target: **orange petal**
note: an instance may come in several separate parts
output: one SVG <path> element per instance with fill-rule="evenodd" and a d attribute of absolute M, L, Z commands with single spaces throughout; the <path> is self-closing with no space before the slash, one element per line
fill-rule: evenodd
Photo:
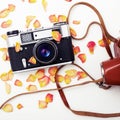
<path fill-rule="evenodd" d="M 87 74 L 86 73 L 82 71 L 78 71 L 77 73 L 78 79 L 79 80 L 83 78 L 86 78 L 87 76 Z"/>
<path fill-rule="evenodd" d="M 73 37 L 76 37 L 77 35 L 76 31 L 72 28 L 70 28 L 70 32 Z"/>
<path fill-rule="evenodd" d="M 104 47 L 105 47 L 105 43 L 104 43 L 103 39 L 102 39 L 98 41 L 99 46 Z M 109 45 L 111 42 L 109 39 L 108 41 Z"/>
<path fill-rule="evenodd" d="M 66 75 L 72 78 L 75 78 L 77 75 L 77 70 L 73 69 L 72 69 L 65 71 Z"/>
<path fill-rule="evenodd" d="M 47 108 L 48 103 L 45 101 L 39 100 L 38 104 L 39 108 L 43 109 L 46 108 Z"/>
<path fill-rule="evenodd" d="M 29 85 L 27 88 L 28 91 L 37 91 L 37 86 L 35 85 Z"/>
<path fill-rule="evenodd" d="M 57 75 L 57 79 L 59 83 L 60 82 L 64 81 L 64 76 L 60 75 Z"/>
<path fill-rule="evenodd" d="M 49 18 L 49 19 L 51 23 L 55 23 L 59 21 L 58 20 L 55 14 L 54 15 L 50 15 Z"/>
<path fill-rule="evenodd" d="M 16 42 L 15 49 L 16 52 L 19 52 L 21 50 L 21 46 L 19 42 Z"/>
<path fill-rule="evenodd" d="M 22 81 L 21 81 L 17 79 L 16 79 L 14 83 L 15 86 L 21 87 L 23 85 Z"/>
<path fill-rule="evenodd" d="M 1 11 L 0 14 L 0 18 L 4 18 L 8 16 L 9 14 L 9 9 L 5 9 Z"/>
<path fill-rule="evenodd" d="M 36 61 L 35 57 L 32 56 L 28 61 L 29 63 L 36 64 L 37 61 Z"/>
<path fill-rule="evenodd" d="M 64 80 L 66 84 L 70 84 L 71 80 L 71 77 L 67 75 L 65 75 Z"/>
<path fill-rule="evenodd" d="M 17 109 L 22 109 L 23 107 L 23 105 L 19 103 L 17 106 Z"/>
<path fill-rule="evenodd" d="M 94 54 L 94 49 L 96 45 L 97 44 L 93 41 L 89 41 L 91 42 L 88 42 L 87 46 L 88 48 L 90 53 L 93 54 Z"/>
<path fill-rule="evenodd" d="M 59 42 L 61 40 L 62 36 L 58 31 L 52 31 L 52 36 L 54 40 Z"/>
<path fill-rule="evenodd" d="M 38 1 L 36 0 L 29 0 L 29 3 L 36 3 Z"/>
<path fill-rule="evenodd" d="M 11 104 L 7 104 L 3 106 L 2 110 L 6 112 L 13 112 L 13 106 Z"/>
<path fill-rule="evenodd" d="M 80 24 L 80 21 L 76 20 L 73 20 L 73 24 L 77 24 L 76 25 Z"/>
<path fill-rule="evenodd" d="M 5 40 L 9 39 L 8 38 L 7 34 L 2 34 L 1 37 Z"/>
<path fill-rule="evenodd" d="M 12 22 L 12 20 L 9 20 L 2 22 L 1 25 L 2 28 L 7 28 L 11 26 Z"/>
<path fill-rule="evenodd" d="M 67 18 L 65 15 L 58 15 L 58 22 L 66 22 Z"/>
<path fill-rule="evenodd" d="M 79 53 L 80 51 L 80 47 L 78 46 L 74 47 L 73 50 L 75 55 Z"/>
<path fill-rule="evenodd" d="M 9 4 L 8 7 L 9 12 L 13 12 L 15 9 L 15 5 L 11 4 Z"/>
<path fill-rule="evenodd" d="M 48 4 L 46 0 L 42 0 L 42 5 L 44 9 L 45 12 L 47 10 L 47 6 Z"/>
<path fill-rule="evenodd" d="M 35 22 L 33 24 L 34 28 L 40 28 L 41 24 L 40 24 L 39 20 L 35 20 Z"/>
<path fill-rule="evenodd" d="M 82 53 L 84 54 L 79 54 L 78 57 L 81 61 L 83 63 L 85 63 L 87 58 L 86 55 L 87 54 Z"/>
<path fill-rule="evenodd" d="M 44 77 L 45 75 L 45 70 L 43 69 L 39 69 L 41 70 L 37 70 L 37 72 L 35 74 L 36 78 L 40 79 Z"/>
<path fill-rule="evenodd" d="M 50 67 L 48 70 L 48 73 L 53 76 L 54 76 L 57 71 L 58 68 L 55 66 L 54 67 Z"/>
<path fill-rule="evenodd" d="M 53 101 L 53 95 L 49 93 L 48 93 L 45 98 L 45 100 L 48 104 L 49 103 Z"/>
<path fill-rule="evenodd" d="M 35 82 L 36 80 L 36 76 L 32 74 L 30 74 L 26 81 L 27 82 Z"/>
<path fill-rule="evenodd" d="M 26 16 L 26 28 L 28 28 L 30 24 L 33 20 L 34 18 L 35 20 L 35 16 Z"/>
<path fill-rule="evenodd" d="M 48 85 L 50 80 L 50 78 L 46 76 L 42 77 L 44 78 L 38 79 L 38 80 L 40 87 L 44 87 Z"/>
<path fill-rule="evenodd" d="M 5 89 L 7 94 L 10 94 L 11 92 L 11 85 L 6 82 L 5 83 Z"/>

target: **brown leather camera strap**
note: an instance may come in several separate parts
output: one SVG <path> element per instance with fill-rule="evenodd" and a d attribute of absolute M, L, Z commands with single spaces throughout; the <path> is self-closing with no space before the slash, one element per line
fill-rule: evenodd
<path fill-rule="evenodd" d="M 99 22 L 93 21 L 95 22 L 90 23 L 87 29 L 87 30 L 86 34 L 82 37 L 81 38 L 77 38 L 72 36 L 74 40 L 80 40 L 84 39 L 87 35 L 89 31 L 89 28 L 94 24 L 96 24 L 100 26 L 103 34 L 103 40 L 105 44 L 105 47 L 111 59 L 113 58 L 111 50 L 109 45 L 108 40 L 112 40 L 110 41 L 117 43 L 118 47 L 120 45 L 120 41 L 119 41 L 115 38 L 109 34 L 107 30 L 102 17 L 98 10 L 93 6 L 91 4 L 84 2 L 79 2 L 75 4 L 70 8 L 68 15 L 68 17 L 67 21 L 69 25 L 69 23 L 70 15 L 72 10 L 75 6 L 82 5 L 84 5 L 92 9 L 97 15 L 99 19 Z M 68 100 L 67 99 L 63 90 L 58 81 L 57 75 L 60 69 L 61 71 L 62 67 L 60 67 L 56 74 L 55 78 L 56 82 L 56 85 L 62 100 L 65 106 L 71 111 L 75 114 L 85 116 L 100 117 L 106 118 L 109 117 L 120 117 L 120 113 L 99 113 L 87 111 L 81 111 L 73 110 L 69 104 Z M 73 63 L 73 65 L 77 66 L 78 67 L 84 71 L 91 79 L 92 81 L 93 79 L 93 82 L 98 84 L 99 86 L 101 81 L 103 80 L 101 79 L 103 78 L 99 79 L 100 81 L 96 80 L 90 75 L 82 68 L 78 65 Z M 102 86 L 102 88 L 107 89 L 111 86 Z"/>

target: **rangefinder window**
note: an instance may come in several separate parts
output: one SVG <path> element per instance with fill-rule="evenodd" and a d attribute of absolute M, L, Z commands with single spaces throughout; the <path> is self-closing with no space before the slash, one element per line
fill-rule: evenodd
<path fill-rule="evenodd" d="M 22 43 L 25 43 L 33 41 L 33 36 L 31 32 L 29 33 L 27 33 L 21 34 L 21 39 Z"/>

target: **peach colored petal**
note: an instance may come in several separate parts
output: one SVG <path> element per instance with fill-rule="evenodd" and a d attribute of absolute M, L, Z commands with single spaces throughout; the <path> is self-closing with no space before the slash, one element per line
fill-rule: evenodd
<path fill-rule="evenodd" d="M 33 27 L 36 28 L 40 28 L 41 25 L 39 20 L 35 20 L 33 24 Z"/>
<path fill-rule="evenodd" d="M 49 18 L 49 19 L 51 23 L 55 23 L 59 21 L 58 20 L 55 14 L 54 15 L 50 15 Z"/>
<path fill-rule="evenodd" d="M 18 52 L 21 50 L 21 44 L 18 42 L 16 42 L 15 47 L 15 51 Z"/>
<path fill-rule="evenodd" d="M 29 63 L 36 64 L 37 61 L 36 61 L 35 57 L 32 56 L 28 61 Z"/>
<path fill-rule="evenodd" d="M 9 14 L 9 9 L 5 9 L 1 11 L 0 12 L 0 18 L 4 18 L 8 16 Z"/>
<path fill-rule="evenodd" d="M 80 21 L 76 20 L 73 20 L 73 24 L 77 24 L 76 25 L 80 24 Z"/>
<path fill-rule="evenodd" d="M 45 100 L 48 104 L 49 103 L 53 102 L 53 95 L 49 93 L 48 93 L 45 98 Z"/>
<path fill-rule="evenodd" d="M 49 75 L 50 80 L 53 82 L 55 82 L 55 76 L 53 75 Z"/>
<path fill-rule="evenodd" d="M 58 22 L 66 22 L 67 18 L 65 15 L 58 15 Z"/>
<path fill-rule="evenodd" d="M 29 0 L 29 3 L 36 3 L 38 1 L 36 0 Z"/>
<path fill-rule="evenodd" d="M 36 80 L 36 76 L 32 74 L 30 74 L 26 80 L 26 82 L 35 82 Z"/>
<path fill-rule="evenodd" d="M 72 28 L 70 26 L 70 32 L 73 37 L 76 37 L 77 35 L 76 31 Z"/>
<path fill-rule="evenodd" d="M 14 76 L 13 72 L 14 71 L 10 70 L 8 72 L 8 80 L 12 80 Z"/>
<path fill-rule="evenodd" d="M 79 53 L 80 51 L 80 47 L 78 46 L 74 47 L 73 50 L 75 55 Z"/>
<path fill-rule="evenodd" d="M 35 18 L 37 16 L 26 16 L 26 28 L 28 28 L 30 24 Z"/>
<path fill-rule="evenodd" d="M 6 82 L 5 83 L 5 90 L 7 94 L 10 94 L 11 92 L 11 85 Z"/>
<path fill-rule="evenodd" d="M 64 80 L 64 81 L 66 84 L 70 84 L 71 82 L 71 77 L 67 75 L 65 75 Z"/>
<path fill-rule="evenodd" d="M 78 79 L 79 80 L 83 78 L 86 78 L 87 76 L 87 74 L 86 73 L 82 71 L 78 71 L 77 73 Z"/>
<path fill-rule="evenodd" d="M 17 110 L 18 108 L 19 110 L 23 108 L 23 106 L 20 102 L 17 106 Z"/>
<path fill-rule="evenodd" d="M 91 42 L 88 42 L 87 46 L 89 50 L 90 53 L 93 54 L 94 54 L 94 51 L 96 44 L 94 41 L 89 41 Z"/>
<path fill-rule="evenodd" d="M 12 4 L 8 4 L 8 8 L 9 12 L 13 12 L 14 11 L 16 6 Z"/>
<path fill-rule="evenodd" d="M 82 53 L 78 55 L 78 58 L 82 61 L 80 62 L 85 63 L 87 58 L 86 55 L 87 54 Z"/>
<path fill-rule="evenodd" d="M 8 38 L 7 34 L 2 34 L 1 37 L 5 40 L 9 39 Z"/>
<path fill-rule="evenodd" d="M 52 31 L 52 36 L 55 41 L 59 42 L 61 40 L 62 36 L 58 31 Z"/>
<path fill-rule="evenodd" d="M 15 86 L 21 87 L 23 85 L 22 81 L 21 81 L 17 79 L 16 79 L 14 83 Z"/>
<path fill-rule="evenodd" d="M 48 70 L 48 73 L 53 76 L 54 76 L 57 71 L 58 68 L 55 66 L 54 67 L 50 67 Z"/>
<path fill-rule="evenodd" d="M 46 101 L 40 100 L 39 99 L 38 104 L 39 108 L 42 109 L 47 108 L 48 103 Z"/>
<path fill-rule="evenodd" d="M 27 90 L 32 92 L 33 91 L 37 91 L 37 86 L 35 85 L 28 85 L 27 88 Z"/>
<path fill-rule="evenodd" d="M 12 20 L 9 20 L 2 22 L 1 25 L 2 28 L 7 28 L 11 26 L 12 24 Z"/>
<path fill-rule="evenodd" d="M 45 75 L 45 70 L 43 69 L 39 69 L 41 70 L 37 70 L 37 72 L 35 74 L 36 78 L 40 79 L 44 77 Z"/>
<path fill-rule="evenodd" d="M 7 53 L 3 53 L 2 59 L 5 61 L 9 61 L 10 60 L 8 54 Z"/>
<path fill-rule="evenodd" d="M 8 75 L 5 71 L 4 73 L 2 73 L 0 77 L 2 81 L 8 81 Z"/>
<path fill-rule="evenodd" d="M 47 76 L 42 77 L 44 78 L 38 79 L 38 80 L 40 87 L 44 87 L 48 85 L 50 81 L 50 78 Z"/>
<path fill-rule="evenodd" d="M 67 70 L 65 71 L 66 75 L 72 78 L 75 78 L 77 75 L 77 70 L 73 69 L 69 69 L 71 70 Z"/>
<path fill-rule="evenodd" d="M 47 6 L 48 4 L 46 0 L 42 0 L 42 4 L 44 11 L 47 11 Z"/>
<path fill-rule="evenodd" d="M 7 104 L 3 106 L 2 110 L 6 112 L 13 112 L 13 106 L 11 104 Z"/>
<path fill-rule="evenodd" d="M 66 0 L 64 1 L 70 2 L 73 0 Z"/>
<path fill-rule="evenodd" d="M 60 75 L 57 75 L 57 79 L 59 83 L 60 82 L 64 81 L 64 76 Z"/>

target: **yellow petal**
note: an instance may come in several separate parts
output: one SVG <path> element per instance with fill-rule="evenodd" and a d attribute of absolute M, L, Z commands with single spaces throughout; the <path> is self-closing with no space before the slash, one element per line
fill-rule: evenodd
<path fill-rule="evenodd" d="M 66 75 L 71 76 L 69 77 L 73 78 L 77 76 L 77 70 L 73 69 L 71 69 L 66 71 L 65 70 Z"/>
<path fill-rule="evenodd" d="M 30 74 L 26 81 L 27 82 L 35 82 L 36 80 L 36 76 L 32 74 Z"/>
<path fill-rule="evenodd" d="M 11 88 L 10 83 L 9 85 L 6 81 L 5 84 L 5 89 L 7 94 L 10 94 L 11 92 Z"/>
<path fill-rule="evenodd" d="M 48 4 L 46 0 L 42 0 L 42 5 L 44 9 L 45 12 L 47 10 L 47 6 Z"/>
<path fill-rule="evenodd" d="M 30 24 L 35 18 L 35 16 L 26 16 L 26 28 L 28 28 Z"/>
<path fill-rule="evenodd" d="M 2 28 L 7 28 L 11 26 L 12 22 L 12 20 L 9 20 L 2 22 L 1 25 Z"/>
<path fill-rule="evenodd" d="M 9 4 L 8 7 L 9 12 L 13 12 L 15 9 L 15 5 L 11 4 Z"/>
<path fill-rule="evenodd" d="M 32 56 L 28 61 L 29 63 L 36 64 L 37 61 L 36 61 L 35 57 Z"/>
<path fill-rule="evenodd" d="M 35 22 L 33 24 L 34 28 L 40 28 L 41 24 L 40 24 L 39 20 L 35 20 Z"/>
<path fill-rule="evenodd" d="M 27 88 L 28 91 L 37 91 L 37 86 L 35 85 L 29 85 Z"/>
<path fill-rule="evenodd" d="M 13 106 L 10 104 L 5 104 L 7 105 L 3 106 L 2 110 L 6 112 L 13 112 Z"/>
<path fill-rule="evenodd" d="M 9 9 L 5 9 L 1 11 L 0 14 L 0 18 L 4 18 L 8 16 L 9 14 Z"/>
<path fill-rule="evenodd" d="M 39 100 L 38 104 L 39 108 L 43 109 L 46 108 L 47 108 L 48 103 L 45 101 Z"/>

